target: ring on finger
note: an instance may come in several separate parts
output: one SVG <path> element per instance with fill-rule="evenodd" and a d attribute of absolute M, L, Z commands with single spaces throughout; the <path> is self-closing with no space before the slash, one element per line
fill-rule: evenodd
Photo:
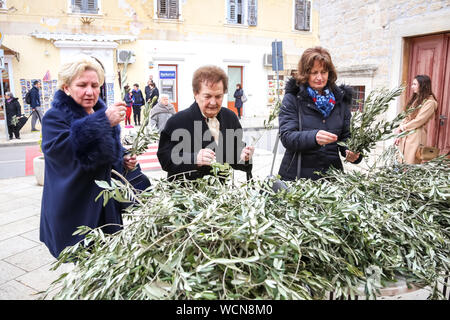
<path fill-rule="evenodd" d="M 126 114 L 125 111 L 120 111 L 119 115 L 120 114 L 122 116 L 124 116 Z"/>

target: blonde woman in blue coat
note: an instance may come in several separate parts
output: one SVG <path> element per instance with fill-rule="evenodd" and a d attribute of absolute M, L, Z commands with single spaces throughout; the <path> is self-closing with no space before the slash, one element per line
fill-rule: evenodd
<path fill-rule="evenodd" d="M 62 66 L 59 76 L 59 89 L 55 94 L 52 107 L 44 114 L 42 132 L 42 148 L 45 160 L 45 178 L 41 208 L 40 240 L 44 242 L 53 256 L 57 257 L 65 247 L 73 245 L 82 240 L 83 236 L 73 234 L 79 226 L 88 226 L 92 228 L 107 225 L 102 229 L 106 233 L 114 233 L 121 229 L 122 221 L 120 204 L 110 200 L 105 207 L 102 199 L 95 201 L 102 189 L 96 185 L 95 180 L 111 181 L 111 169 L 123 172 L 124 168 L 133 169 L 136 165 L 136 157 L 124 156 L 124 150 L 120 141 L 120 128 L 119 123 L 125 119 L 126 107 L 124 102 L 119 102 L 107 107 L 99 97 L 100 88 L 104 81 L 104 72 L 100 64 L 93 57 L 81 56 Z"/>

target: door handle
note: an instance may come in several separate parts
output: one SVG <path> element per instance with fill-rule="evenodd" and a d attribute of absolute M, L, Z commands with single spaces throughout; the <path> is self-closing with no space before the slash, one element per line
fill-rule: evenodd
<path fill-rule="evenodd" d="M 445 121 L 447 118 L 446 116 L 442 115 L 439 116 L 440 122 L 440 126 L 444 126 L 445 122 Z"/>

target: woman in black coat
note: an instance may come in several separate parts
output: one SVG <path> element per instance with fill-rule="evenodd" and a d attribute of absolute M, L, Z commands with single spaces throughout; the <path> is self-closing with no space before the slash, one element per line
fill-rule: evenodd
<path fill-rule="evenodd" d="M 5 95 L 6 101 L 5 99 L 6 108 L 7 124 L 9 136 L 10 139 L 14 138 L 13 137 L 13 132 L 16 139 L 20 139 L 20 134 L 18 129 L 17 126 L 13 125 L 12 123 L 12 119 L 14 115 L 19 118 L 21 115 L 21 107 L 19 102 L 18 99 L 13 96 L 11 92 L 6 92 Z"/>
<path fill-rule="evenodd" d="M 242 95 L 243 97 L 243 90 L 241 84 L 237 84 L 236 87 L 236 89 L 234 93 L 235 103 L 235 107 L 237 110 L 238 114 L 238 118 L 241 119 L 241 109 L 243 106 Z"/>
<path fill-rule="evenodd" d="M 279 127 L 280 139 L 286 150 L 280 167 L 279 174 L 283 180 L 294 180 L 300 178 L 307 178 L 316 180 L 322 177 L 315 172 L 324 173 L 331 167 L 342 170 L 343 168 L 339 153 L 349 162 L 358 163 L 362 160 L 362 156 L 338 145 L 337 141 L 344 141 L 350 137 L 349 125 L 351 116 L 350 107 L 352 95 L 351 87 L 342 86 L 338 87 L 335 83 L 337 78 L 335 69 L 328 51 L 320 47 L 316 47 L 305 50 L 298 64 L 298 73 L 296 77 L 289 80 L 285 89 L 286 93 L 283 99 L 279 117 Z M 298 119 L 301 118 L 301 126 Z"/>

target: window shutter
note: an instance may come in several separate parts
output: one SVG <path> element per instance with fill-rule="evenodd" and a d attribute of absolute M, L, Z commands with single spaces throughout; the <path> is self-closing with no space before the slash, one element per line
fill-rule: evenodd
<path fill-rule="evenodd" d="M 157 7 L 158 13 L 158 18 L 167 18 L 168 16 L 168 10 L 167 1 L 169 0 L 158 0 L 158 9 Z"/>
<path fill-rule="evenodd" d="M 89 13 L 98 13 L 98 1 L 96 0 L 88 0 L 87 3 L 86 11 Z"/>
<path fill-rule="evenodd" d="M 82 8 L 83 2 L 82 0 L 72 0 L 72 12 L 82 12 Z"/>
<path fill-rule="evenodd" d="M 257 24 L 257 0 L 248 0 L 248 25 L 251 26 L 256 26 Z"/>
<path fill-rule="evenodd" d="M 303 30 L 305 21 L 304 9 L 305 7 L 305 0 L 295 0 L 295 29 L 298 30 Z"/>
<path fill-rule="evenodd" d="M 236 24 L 237 22 L 237 5 L 236 0 L 228 0 L 227 3 L 227 22 L 229 23 Z"/>
<path fill-rule="evenodd" d="M 310 29 L 311 7 L 311 1 L 303 0 L 295 0 L 295 29 L 298 30 L 305 31 L 309 31 Z"/>
<path fill-rule="evenodd" d="M 311 1 L 305 1 L 306 3 L 305 17 L 305 21 L 304 30 L 306 31 L 310 31 L 311 29 Z"/>
<path fill-rule="evenodd" d="M 179 17 L 179 5 L 178 0 L 169 0 L 169 5 L 168 9 L 169 15 L 168 13 L 168 18 L 173 19 L 178 19 Z"/>

